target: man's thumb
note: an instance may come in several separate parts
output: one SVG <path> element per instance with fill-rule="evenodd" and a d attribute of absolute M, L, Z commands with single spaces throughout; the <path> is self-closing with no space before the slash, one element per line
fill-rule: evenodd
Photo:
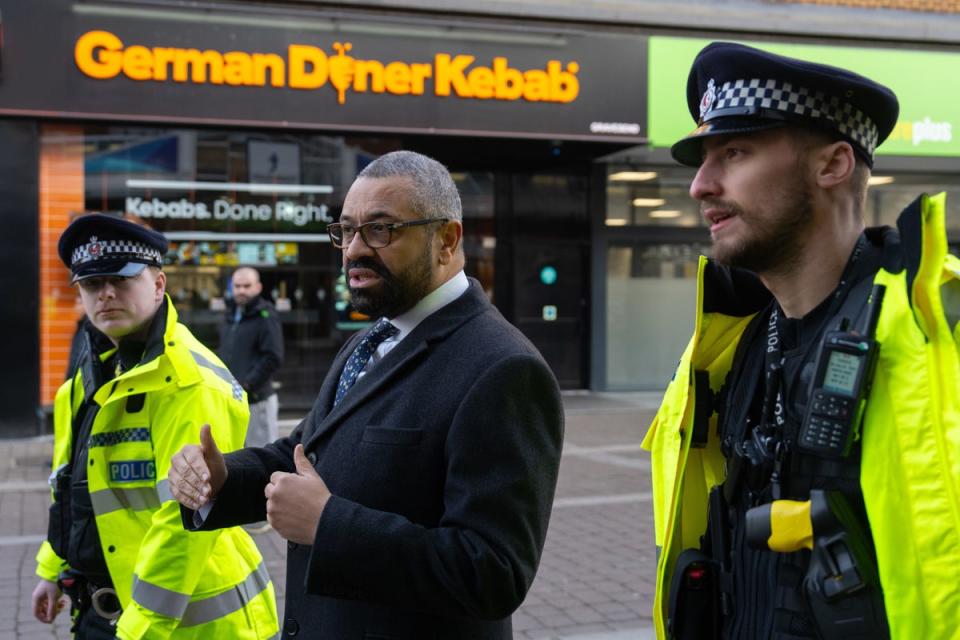
<path fill-rule="evenodd" d="M 200 436 L 201 446 L 201 450 L 205 458 L 211 454 L 220 453 L 211 432 L 211 428 L 209 424 L 204 424 L 201 428 Z"/>
<path fill-rule="evenodd" d="M 307 458 L 304 453 L 302 444 L 298 444 L 295 448 L 294 455 L 294 461 L 298 474 L 303 475 L 308 475 L 317 476 L 319 475 L 311 462 Z"/>

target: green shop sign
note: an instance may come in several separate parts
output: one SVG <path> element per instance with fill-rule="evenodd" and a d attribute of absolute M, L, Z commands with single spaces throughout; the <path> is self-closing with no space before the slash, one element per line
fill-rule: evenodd
<path fill-rule="evenodd" d="M 878 150 L 879 155 L 960 156 L 960 83 L 943 80 L 955 77 L 960 64 L 960 55 L 934 52 L 894 50 L 874 48 L 848 48 L 813 45 L 760 43 L 747 41 L 743 43 L 776 53 L 798 58 L 817 61 L 849 69 L 883 83 L 896 93 L 900 101 L 900 115 L 895 129 Z M 685 90 L 687 75 L 695 55 L 712 40 L 666 37 L 651 37 L 649 41 L 649 138 L 654 147 L 668 147 L 695 128 L 686 106 Z"/>

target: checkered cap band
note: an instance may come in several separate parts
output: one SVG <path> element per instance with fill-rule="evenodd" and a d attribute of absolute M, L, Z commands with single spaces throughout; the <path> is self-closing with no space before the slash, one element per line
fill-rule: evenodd
<path fill-rule="evenodd" d="M 113 446 L 127 442 L 145 442 L 150 441 L 150 432 L 149 428 L 144 427 L 132 428 L 122 429 L 115 431 L 90 435 L 89 446 L 91 448 L 107 446 Z"/>
<path fill-rule="evenodd" d="M 73 251 L 71 257 L 71 268 L 104 259 L 117 260 L 125 260 L 158 265 L 162 265 L 162 256 L 160 251 L 156 248 L 140 242 L 131 240 L 100 240 L 95 237 L 91 237 L 89 242 L 77 246 Z"/>
<path fill-rule="evenodd" d="M 739 79 L 724 83 L 717 92 L 715 101 L 703 117 L 703 122 L 707 122 L 714 118 L 731 115 L 724 110 L 735 108 L 752 108 L 776 111 L 803 119 L 828 121 L 840 133 L 859 145 L 872 157 L 879 138 L 877 126 L 868 116 L 851 104 L 836 97 L 772 79 Z"/>

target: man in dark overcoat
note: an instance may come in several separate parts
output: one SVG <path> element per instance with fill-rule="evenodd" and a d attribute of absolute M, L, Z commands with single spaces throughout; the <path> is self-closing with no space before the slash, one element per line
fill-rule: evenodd
<path fill-rule="evenodd" d="M 563 415 L 557 382 L 538 351 L 490 304 L 478 282 L 464 276 L 461 201 L 449 172 L 436 161 L 412 152 L 395 152 L 379 158 L 361 172 L 346 196 L 339 223 L 329 225 L 330 240 L 343 251 L 343 265 L 355 308 L 379 320 L 347 342 L 334 361 L 312 410 L 291 435 L 263 448 L 246 449 L 222 456 L 204 426 L 200 446 L 185 447 L 172 461 L 171 488 L 182 505 L 185 527 L 207 530 L 267 519 L 289 543 L 284 636 L 330 640 L 393 639 L 506 640 L 512 638 L 510 614 L 521 604 L 533 580 L 541 554 L 554 495 L 562 445 Z"/>

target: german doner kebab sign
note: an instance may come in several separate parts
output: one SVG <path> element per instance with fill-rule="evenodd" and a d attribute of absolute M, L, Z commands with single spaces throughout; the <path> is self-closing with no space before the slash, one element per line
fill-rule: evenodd
<path fill-rule="evenodd" d="M 67 8 L 62 13 L 61 29 L 72 33 L 67 36 L 71 72 L 59 84 L 55 59 L 50 65 L 44 99 L 63 102 L 46 106 L 65 115 L 132 116 L 136 119 L 171 118 L 363 130 L 418 131 L 638 141 L 645 135 L 645 42 L 642 38 L 579 33 L 527 34 L 518 30 L 493 37 L 473 26 L 444 30 L 429 22 L 432 37 L 411 37 L 403 24 L 395 32 L 342 28 L 327 34 L 295 29 L 261 28 L 252 23 L 219 25 L 207 21 L 141 19 L 104 13 L 92 15 Z M 31 91 L 10 92 L 8 65 L 0 87 L 0 112 L 41 107 Z M 34 17 L 28 8 L 3 12 L 7 33 Z M 36 47 L 27 37 L 14 44 L 38 50 L 37 65 L 57 55 L 56 47 Z"/>

